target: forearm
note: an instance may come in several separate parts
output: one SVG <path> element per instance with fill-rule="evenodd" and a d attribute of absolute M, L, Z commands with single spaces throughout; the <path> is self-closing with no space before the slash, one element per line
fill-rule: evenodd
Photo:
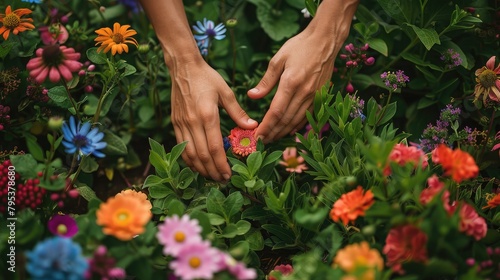
<path fill-rule="evenodd" d="M 342 44 L 348 36 L 352 20 L 360 0 L 323 0 L 319 6 L 315 16 L 307 28 L 312 28 L 314 33 L 318 32 L 320 34 L 331 40 L 332 43 L 337 44 Z"/>
<path fill-rule="evenodd" d="M 140 0 L 142 5 L 148 16 L 154 28 L 158 39 L 164 52 L 167 65 L 170 69 L 175 66 L 176 62 L 188 63 L 203 60 L 191 31 L 184 9 L 184 5 L 182 0 Z"/>

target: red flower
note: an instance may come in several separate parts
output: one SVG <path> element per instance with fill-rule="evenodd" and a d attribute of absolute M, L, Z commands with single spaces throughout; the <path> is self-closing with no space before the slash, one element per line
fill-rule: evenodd
<path fill-rule="evenodd" d="M 37 49 L 36 54 L 37 57 L 30 59 L 26 67 L 30 71 L 30 75 L 37 83 L 42 84 L 49 76 L 50 81 L 54 83 L 59 82 L 62 76 L 66 81 L 70 81 L 73 78 L 72 73 L 80 70 L 83 64 L 77 61 L 80 57 L 80 53 L 75 52 L 74 48 L 68 48 L 64 46 L 54 45 L 50 45 L 43 48 Z"/>
<path fill-rule="evenodd" d="M 396 272 L 403 274 L 402 264 L 409 262 L 426 262 L 428 258 L 427 255 L 427 238 L 426 234 L 416 227 L 412 225 L 404 225 L 391 229 L 386 239 L 386 243 L 383 249 L 383 253 L 387 256 L 387 265 L 391 267 Z"/>
<path fill-rule="evenodd" d="M 495 194 L 497 195 L 493 194 L 489 194 L 486 196 L 487 200 L 487 205 L 482 208 L 484 209 L 488 209 L 488 208 L 492 209 L 499 206 L 500 204 L 500 193 Z"/>
<path fill-rule="evenodd" d="M 228 137 L 234 154 L 242 156 L 246 156 L 251 153 L 256 151 L 256 145 L 257 141 L 254 136 L 254 130 L 247 130 L 237 127 L 232 129 Z"/>
<path fill-rule="evenodd" d="M 444 188 L 444 183 L 440 181 L 436 174 L 427 179 L 428 187 L 423 190 L 420 195 L 420 201 L 423 205 L 427 205 L 433 200 L 435 196 L 442 192 Z M 444 190 L 441 197 L 443 204 L 445 210 L 451 215 L 455 209 L 449 205 L 449 200 L 450 194 L 448 190 Z"/>
<path fill-rule="evenodd" d="M 366 211 L 374 202 L 374 196 L 370 189 L 363 193 L 363 187 L 359 186 L 356 189 L 348 193 L 342 195 L 339 200 L 334 203 L 333 207 L 330 212 L 331 219 L 337 222 L 340 220 L 346 225 L 350 222 L 354 222 L 359 216 L 364 216 Z"/>
<path fill-rule="evenodd" d="M 424 152 L 416 147 L 412 146 L 407 146 L 403 144 L 397 143 L 394 147 L 389 156 L 389 161 L 394 162 L 401 166 L 405 166 L 407 163 L 411 163 L 415 168 L 420 164 L 422 165 L 422 168 L 426 168 L 428 165 L 428 161 L 427 157 Z M 384 170 L 384 175 L 388 176 L 391 172 L 390 168 L 388 165 Z"/>
<path fill-rule="evenodd" d="M 447 176 L 451 176 L 455 182 L 459 183 L 466 179 L 472 178 L 477 176 L 479 172 L 479 169 L 474 160 L 472 156 L 465 152 L 460 150 L 461 149 L 452 150 L 444 144 L 440 144 L 432 153 L 432 161 L 435 163 L 441 164 Z"/>
<path fill-rule="evenodd" d="M 487 232 L 487 226 L 484 218 L 480 217 L 477 213 L 474 207 L 464 202 L 461 206 L 459 210 L 460 222 L 459 226 L 459 230 L 470 236 L 473 236 L 477 241 L 485 237 Z"/>

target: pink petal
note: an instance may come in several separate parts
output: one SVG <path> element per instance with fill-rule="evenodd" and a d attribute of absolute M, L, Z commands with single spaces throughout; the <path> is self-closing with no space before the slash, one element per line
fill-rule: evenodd
<path fill-rule="evenodd" d="M 71 60 L 66 60 L 62 63 L 72 72 L 76 72 L 80 70 L 83 64 L 77 61 Z"/>
<path fill-rule="evenodd" d="M 62 64 L 58 66 L 58 70 L 59 72 L 64 78 L 67 81 L 71 80 L 73 76 L 72 75 L 71 71 L 64 65 Z"/>
<path fill-rule="evenodd" d="M 488 61 L 487 60 L 486 67 L 491 70 L 494 70 L 494 66 L 496 58 L 496 56 L 492 56 Z"/>
<path fill-rule="evenodd" d="M 51 67 L 49 74 L 49 78 L 51 82 L 55 83 L 58 82 L 61 78 L 60 74 L 56 67 Z"/>
<path fill-rule="evenodd" d="M 49 71 L 49 67 L 44 67 L 40 73 L 35 77 L 34 77 L 37 83 L 42 84 L 45 80 L 47 77 Z"/>
<path fill-rule="evenodd" d="M 39 57 L 41 57 L 43 53 L 43 48 L 40 48 L 36 50 L 36 55 Z"/>
<path fill-rule="evenodd" d="M 26 66 L 27 70 L 31 70 L 30 71 L 34 69 L 42 66 L 43 65 L 43 61 L 41 57 L 36 57 L 31 59 L 30 59 Z"/>

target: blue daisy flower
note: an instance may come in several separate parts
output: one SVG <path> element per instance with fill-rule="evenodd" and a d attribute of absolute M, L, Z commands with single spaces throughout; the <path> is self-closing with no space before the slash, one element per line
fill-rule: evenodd
<path fill-rule="evenodd" d="M 197 34 L 193 35 L 201 52 L 203 56 L 206 56 L 208 53 L 209 44 L 211 39 L 221 40 L 225 38 L 226 29 L 223 23 L 219 23 L 216 27 L 213 21 L 204 18 L 203 22 L 197 21 L 196 25 L 192 26 L 194 30 Z"/>
<path fill-rule="evenodd" d="M 137 14 L 138 13 L 142 11 L 142 7 L 138 1 L 139 0 L 118 0 L 119 2 L 132 10 L 132 12 Z"/>
<path fill-rule="evenodd" d="M 62 143 L 66 149 L 65 150 L 67 153 L 72 154 L 78 152 L 78 155 L 88 155 L 92 154 L 97 157 L 106 157 L 103 153 L 97 150 L 105 148 L 108 144 L 105 142 L 100 142 L 104 137 L 104 133 L 99 132 L 98 128 L 91 128 L 90 121 L 83 124 L 79 121 L 77 125 L 73 116 L 70 116 L 69 124 L 66 122 L 64 123 L 62 128 L 63 134 L 63 139 Z"/>
<path fill-rule="evenodd" d="M 70 239 L 57 236 L 38 243 L 32 251 L 26 253 L 28 261 L 26 267 L 33 280 L 51 279 L 54 280 L 81 280 L 85 279 L 85 274 L 89 266 L 86 258 L 82 256 L 82 252 L 81 247 Z"/>
<path fill-rule="evenodd" d="M 226 151 L 230 148 L 231 148 L 231 144 L 229 138 L 227 137 L 223 137 L 223 143 L 225 152 Z"/>
<path fill-rule="evenodd" d="M 42 0 L 21 0 L 24 2 L 33 3 L 38 4 L 42 3 Z"/>

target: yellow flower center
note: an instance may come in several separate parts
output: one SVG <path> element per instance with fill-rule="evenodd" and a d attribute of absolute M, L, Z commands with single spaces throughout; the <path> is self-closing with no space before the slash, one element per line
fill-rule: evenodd
<path fill-rule="evenodd" d="M 245 137 L 246 138 L 242 138 L 240 141 L 240 145 L 245 146 L 243 147 L 249 146 L 251 142 L 249 138 Z"/>
<path fill-rule="evenodd" d="M 494 71 L 493 71 L 489 69 L 485 69 L 479 76 L 479 81 L 482 86 L 487 89 L 492 87 L 495 86 L 495 83 L 497 79 L 497 76 Z"/>
<path fill-rule="evenodd" d="M 18 27 L 21 21 L 19 16 L 13 13 L 6 15 L 3 21 L 3 24 L 6 28 L 11 29 Z"/>
<path fill-rule="evenodd" d="M 114 34 L 113 34 L 111 38 L 116 44 L 124 43 L 124 38 L 122 34 L 118 33 Z"/>
<path fill-rule="evenodd" d="M 129 224 L 132 217 L 131 212 L 126 209 L 119 209 L 116 213 L 115 215 L 116 223 L 122 226 Z"/>
<path fill-rule="evenodd" d="M 62 235 L 66 234 L 68 230 L 66 225 L 62 224 L 59 224 L 57 227 L 57 233 Z"/>
<path fill-rule="evenodd" d="M 200 258 L 196 257 L 193 257 L 189 259 L 189 265 L 193 268 L 197 268 L 201 265 L 201 261 Z"/>
<path fill-rule="evenodd" d="M 298 161 L 297 157 L 293 157 L 286 160 L 286 162 L 288 167 L 290 168 L 294 168 L 298 166 L 299 165 L 299 161 Z"/>
<path fill-rule="evenodd" d="M 180 231 L 177 231 L 174 235 L 174 240 L 179 243 L 181 243 L 185 240 L 185 236 L 186 237 L 184 233 Z"/>

